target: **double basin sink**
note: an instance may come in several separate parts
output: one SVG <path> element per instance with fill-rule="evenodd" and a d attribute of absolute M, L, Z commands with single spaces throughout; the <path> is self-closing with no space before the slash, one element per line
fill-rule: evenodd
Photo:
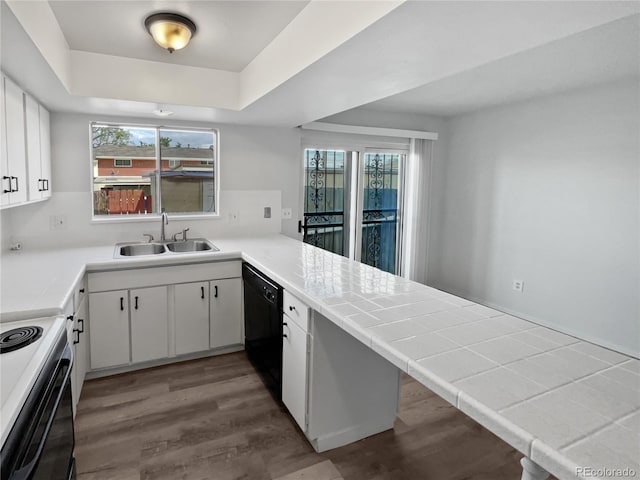
<path fill-rule="evenodd" d="M 115 258 L 123 258 L 136 256 L 161 255 L 179 253 L 199 253 L 220 251 L 219 249 L 206 239 L 191 239 L 193 240 L 179 241 L 140 243 L 122 243 L 116 245 Z"/>

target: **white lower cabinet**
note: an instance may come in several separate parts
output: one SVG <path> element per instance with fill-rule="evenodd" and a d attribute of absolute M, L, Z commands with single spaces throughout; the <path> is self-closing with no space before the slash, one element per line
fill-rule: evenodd
<path fill-rule="evenodd" d="M 303 431 L 306 431 L 307 381 L 308 349 L 308 334 L 297 323 L 285 315 L 283 325 L 283 359 L 282 382 L 282 400 L 291 414 Z"/>
<path fill-rule="evenodd" d="M 91 350 L 91 369 L 97 369 L 126 365 L 132 362 L 137 363 L 168 357 L 168 339 L 167 286 L 154 287 L 94 293 L 90 293 L 90 308 L 91 330 L 90 340 Z"/>
<path fill-rule="evenodd" d="M 209 347 L 213 349 L 223 346 L 241 344 L 243 340 L 242 330 L 243 326 L 242 305 L 242 280 L 239 278 L 228 278 L 210 282 L 210 340 Z"/>
<path fill-rule="evenodd" d="M 168 357 L 169 353 L 168 344 L 167 286 L 153 287 L 130 290 L 131 340 L 131 359 L 133 363 L 143 362 Z"/>
<path fill-rule="evenodd" d="M 129 364 L 130 360 L 129 309 L 129 290 L 120 290 L 97 293 L 91 293 L 89 297 L 89 314 L 91 326 L 90 344 L 91 360 L 90 364 L 92 369 L 97 369 Z"/>
<path fill-rule="evenodd" d="M 89 365 L 89 335 L 88 330 L 89 326 L 88 317 L 88 309 L 86 296 L 82 301 L 74 316 L 74 337 L 73 341 L 74 349 L 74 372 L 72 375 L 72 383 L 73 401 L 74 407 L 78 403 L 85 378 Z M 73 382 L 75 382 L 75 389 L 73 383 Z"/>
<path fill-rule="evenodd" d="M 175 285 L 175 353 L 178 355 L 202 351 L 209 349 L 209 282 L 196 282 L 191 283 Z"/>
<path fill-rule="evenodd" d="M 320 452 L 339 447 L 377 433 L 393 428 L 398 406 L 400 382 L 400 371 L 392 364 L 319 313 L 311 310 L 308 306 L 285 290 L 283 298 L 283 347 L 282 400 L 285 405 L 316 451 Z"/>
<path fill-rule="evenodd" d="M 241 261 L 225 261 L 181 266 L 159 267 L 89 273 L 88 280 L 91 325 L 90 346 L 91 370 L 107 370 L 116 367 L 122 367 L 208 351 L 213 348 L 237 346 L 242 343 L 242 300 Z"/>

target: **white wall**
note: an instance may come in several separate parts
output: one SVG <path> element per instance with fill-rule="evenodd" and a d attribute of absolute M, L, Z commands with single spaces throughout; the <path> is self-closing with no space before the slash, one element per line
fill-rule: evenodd
<path fill-rule="evenodd" d="M 211 238 L 236 234 L 281 232 L 297 237 L 298 199 L 301 174 L 300 134 L 297 129 L 204 124 L 196 122 L 178 122 L 167 120 L 166 125 L 217 127 L 220 131 L 221 219 L 171 221 L 167 228 L 169 234 L 189 226 L 191 236 L 204 236 Z M 54 113 L 51 118 L 52 136 L 52 183 L 53 197 L 48 201 L 1 211 L 3 249 L 8 248 L 7 241 L 20 240 L 25 248 L 37 248 L 50 246 L 100 244 L 122 241 L 142 240 L 142 232 L 159 233 L 159 221 L 140 221 L 123 223 L 91 224 L 92 201 L 90 183 L 89 125 L 91 121 L 138 123 L 159 123 L 153 120 L 95 116 L 63 113 Z M 67 227 L 62 230 L 50 230 L 50 218 L 53 214 L 67 217 Z M 280 221 L 281 206 L 293 208 L 293 219 Z M 263 206 L 272 206 L 272 220 L 263 219 Z M 239 221 L 231 222 L 228 215 L 232 212 L 239 212 Z"/>
<path fill-rule="evenodd" d="M 446 125 L 447 158 L 436 158 L 433 180 L 433 202 L 428 274 L 429 284 L 581 337 L 638 356 L 640 351 L 640 224 L 639 168 L 640 156 L 640 90 L 636 79 L 542 98 L 452 118 Z M 524 293 L 512 291 L 513 279 L 524 280 Z"/>

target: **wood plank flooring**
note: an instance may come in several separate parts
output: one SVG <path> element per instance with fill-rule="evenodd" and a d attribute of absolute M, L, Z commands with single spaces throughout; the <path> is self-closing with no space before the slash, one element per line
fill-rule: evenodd
<path fill-rule="evenodd" d="M 519 479 L 521 474 L 519 460 L 522 455 L 411 378 L 403 378 L 400 410 L 394 430 L 382 433 L 347 446 L 319 454 L 314 451 L 285 409 L 272 399 L 243 352 L 239 352 L 87 381 L 84 386 L 76 417 L 76 456 L 78 480 L 226 480 L 230 479 L 269 480 L 397 480 L 417 479 L 450 480 L 474 479 L 483 480 Z"/>

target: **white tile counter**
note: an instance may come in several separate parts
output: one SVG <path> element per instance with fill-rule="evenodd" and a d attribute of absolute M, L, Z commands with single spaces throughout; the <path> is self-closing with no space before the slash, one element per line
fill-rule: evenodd
<path fill-rule="evenodd" d="M 58 313 L 66 301 L 75 282 L 87 271 L 167 264 L 179 264 L 241 257 L 270 276 L 313 308 L 516 448 L 535 462 L 559 478 L 614 478 L 609 470 L 626 468 L 636 474 L 625 478 L 640 478 L 640 361 L 443 292 L 381 271 L 282 236 L 251 239 L 211 239 L 221 250 L 215 253 L 113 259 L 114 246 L 51 251 L 10 253 L 2 256 L 1 312 L 4 319 L 45 312 L 49 315 Z"/>

